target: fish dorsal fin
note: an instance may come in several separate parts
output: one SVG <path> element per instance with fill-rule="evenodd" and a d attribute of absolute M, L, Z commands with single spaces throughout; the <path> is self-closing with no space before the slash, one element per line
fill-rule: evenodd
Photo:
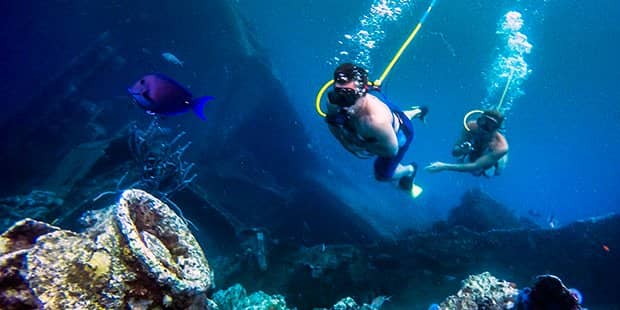
<path fill-rule="evenodd" d="M 207 102 L 215 98 L 211 96 L 205 96 L 203 97 L 197 98 L 193 100 L 193 106 L 192 108 L 194 112 L 197 116 L 203 120 L 206 120 L 206 117 L 204 113 L 204 107 Z"/>

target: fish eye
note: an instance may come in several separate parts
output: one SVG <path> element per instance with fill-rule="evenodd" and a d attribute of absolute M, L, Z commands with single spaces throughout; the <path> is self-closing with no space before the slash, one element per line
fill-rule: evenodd
<path fill-rule="evenodd" d="M 143 80 L 142 78 L 140 81 L 140 84 L 144 84 L 145 82 L 144 78 Z"/>

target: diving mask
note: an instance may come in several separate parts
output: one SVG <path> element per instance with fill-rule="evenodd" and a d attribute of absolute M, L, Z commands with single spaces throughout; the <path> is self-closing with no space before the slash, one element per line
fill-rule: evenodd
<path fill-rule="evenodd" d="M 328 99 L 331 104 L 337 105 L 341 107 L 349 107 L 355 104 L 358 99 L 362 97 L 364 93 L 352 88 L 346 88 L 336 87 L 328 93 Z"/>
<path fill-rule="evenodd" d="M 498 121 L 492 117 L 491 117 L 487 115 L 482 115 L 476 121 L 479 128 L 487 132 L 492 132 L 498 129 L 499 129 L 500 125 Z"/>

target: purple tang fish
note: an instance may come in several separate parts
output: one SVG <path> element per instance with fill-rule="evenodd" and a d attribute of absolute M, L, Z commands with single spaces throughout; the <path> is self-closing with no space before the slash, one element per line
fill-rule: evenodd
<path fill-rule="evenodd" d="M 128 89 L 129 94 L 134 98 L 136 104 L 146 110 L 149 114 L 170 115 L 174 115 L 184 113 L 191 110 L 201 119 L 206 120 L 203 110 L 205 104 L 214 97 L 206 96 L 198 98 L 194 98 L 190 92 L 178 82 L 171 78 L 162 74 L 155 73 L 144 76 Z"/>

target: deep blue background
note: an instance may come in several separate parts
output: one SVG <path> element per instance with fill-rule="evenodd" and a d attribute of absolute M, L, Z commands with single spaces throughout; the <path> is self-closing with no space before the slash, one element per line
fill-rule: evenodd
<path fill-rule="evenodd" d="M 525 25 L 523 30 L 535 47 L 526 59 L 533 71 L 522 87 L 526 94 L 515 101 L 506 124 L 508 140 L 511 148 L 509 164 L 503 177 L 484 179 L 447 172 L 435 175 L 421 172 L 416 181 L 426 189 L 424 195 L 415 202 L 389 185 L 374 182 L 371 162 L 357 160 L 343 150 L 329 134 L 322 120 L 314 111 L 314 97 L 319 87 L 332 76 L 333 67 L 326 62 L 338 53 L 338 40 L 357 29 L 359 17 L 368 10 L 372 1 L 345 0 L 333 1 L 238 0 L 238 5 L 250 22 L 271 58 L 276 72 L 303 119 L 313 142 L 308 147 L 320 152 L 327 168 L 316 171 L 316 178 L 336 188 L 352 206 L 390 231 L 405 227 L 421 227 L 431 219 L 442 217 L 458 202 L 463 191 L 479 186 L 501 202 L 523 214 L 532 209 L 544 214 L 539 221 L 551 213 L 563 224 L 581 218 L 599 215 L 618 210 L 619 196 L 617 189 L 620 119 L 617 52 L 620 27 L 615 19 L 620 7 L 615 1 L 472 1 L 440 0 L 422 29 L 391 74 L 386 85 L 388 95 L 395 103 L 428 105 L 431 109 L 427 126 L 416 123 L 416 138 L 406 160 L 415 160 L 422 165 L 438 160 L 449 161 L 451 145 L 461 129 L 463 113 L 479 106 L 486 94 L 487 83 L 483 74 L 489 71 L 502 44 L 496 32 L 498 22 L 508 10 L 522 12 Z M 10 117 L 22 102 L 98 35 L 108 29 L 118 29 L 132 23 L 114 15 L 129 9 L 138 21 L 145 7 L 111 0 L 104 6 L 89 2 L 62 1 L 9 3 L 0 4 L 4 16 L 0 39 L 3 45 L 0 60 L 0 91 L 4 98 L 2 119 Z M 414 26 L 430 1 L 418 1 L 399 21 L 386 27 L 387 39 L 374 51 L 371 75 L 376 77 Z M 123 51 L 128 60 L 149 58 L 154 70 L 182 71 L 158 59 L 161 50 L 176 53 L 180 58 L 198 60 L 201 55 L 192 55 L 192 42 L 205 39 L 180 33 L 177 40 L 158 41 L 157 30 L 144 32 L 154 56 L 149 56 L 138 50 Z M 101 97 L 124 96 L 124 87 L 134 81 L 135 76 L 121 76 L 102 87 Z M 185 82 L 200 74 L 189 67 L 179 74 Z M 164 23 L 190 22 L 196 18 L 188 6 L 188 21 L 160 21 Z"/>
<path fill-rule="evenodd" d="M 525 95 L 515 100 L 505 125 L 510 146 L 509 163 L 504 175 L 498 178 L 484 179 L 447 172 L 434 175 L 421 172 L 416 181 L 425 188 L 424 196 L 414 203 L 386 186 L 374 183 L 370 162 L 359 163 L 337 145 L 314 110 L 313 99 L 319 87 L 330 78 L 333 68 L 326 62 L 338 52 L 338 40 L 358 27 L 357 18 L 368 11 L 372 1 L 294 1 L 275 0 L 268 3 L 242 0 L 240 6 L 256 26 L 257 32 L 272 55 L 279 75 L 306 121 L 317 148 L 321 149 L 327 160 L 344 171 L 330 179 L 349 178 L 364 188 L 361 195 L 372 197 L 373 205 L 365 208 L 355 198 L 359 191 L 351 192 L 351 202 L 374 214 L 391 218 L 397 226 L 416 226 L 427 216 L 438 216 L 457 203 L 463 191 L 473 187 L 481 187 L 501 202 L 523 214 L 532 209 L 544 215 L 536 220 L 545 225 L 546 216 L 554 215 L 561 225 L 582 218 L 618 211 L 619 195 L 617 189 L 620 119 L 617 52 L 620 29 L 615 17 L 620 11 L 620 5 L 613 1 L 472 1 L 440 0 L 420 32 L 390 75 L 386 87 L 392 101 L 404 104 L 427 104 L 431 109 L 427 126 L 416 125 L 416 139 L 406 158 L 424 165 L 436 160 L 450 160 L 451 145 L 458 135 L 464 113 L 481 105 L 488 85 L 483 74 L 489 71 L 500 47 L 505 45 L 496 33 L 497 25 L 507 11 L 516 10 L 522 13 L 525 24 L 523 30 L 535 48 L 525 58 L 533 72 L 522 86 Z M 386 27 L 387 38 L 373 53 L 371 75 L 377 77 L 422 14 L 430 1 L 416 1 L 412 12 L 406 14 L 397 22 Z M 439 34 L 440 32 L 454 51 L 454 56 Z"/>

